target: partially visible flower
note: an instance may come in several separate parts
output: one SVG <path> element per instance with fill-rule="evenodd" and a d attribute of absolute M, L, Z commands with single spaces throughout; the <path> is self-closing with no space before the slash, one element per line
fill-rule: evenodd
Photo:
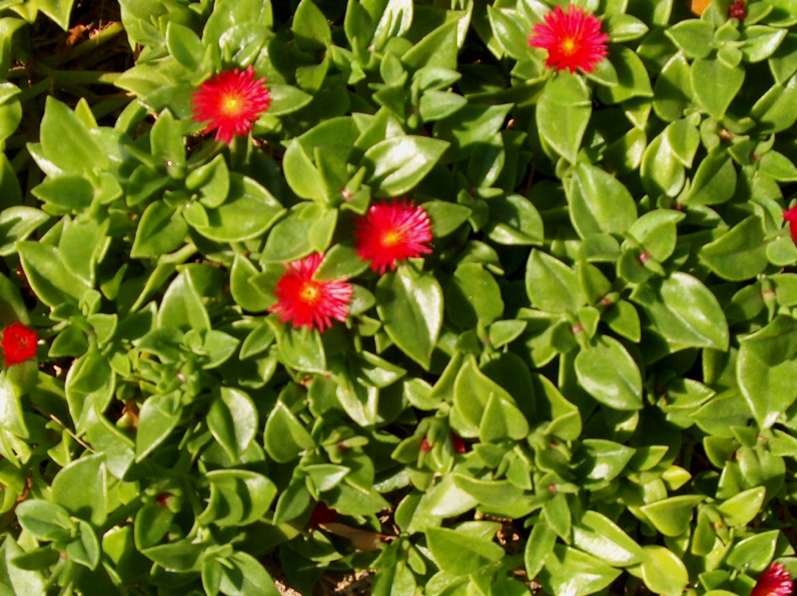
<path fill-rule="evenodd" d="M 422 452 L 426 452 L 430 451 L 431 447 L 431 445 L 428 440 L 428 438 L 424 438 L 420 447 L 420 451 Z"/>
<path fill-rule="evenodd" d="M 275 292 L 278 302 L 267 310 L 280 316 L 280 322 L 292 321 L 295 328 L 303 326 L 311 330 L 315 327 L 321 332 L 332 325 L 332 318 L 345 323 L 349 310 L 349 304 L 353 290 L 351 284 L 339 280 L 333 281 L 316 280 L 312 278 L 324 257 L 316 253 L 303 259 L 285 264 L 285 272 L 276 284 Z"/>
<path fill-rule="evenodd" d="M 315 506 L 308 522 L 308 527 L 313 528 L 317 527 L 321 524 L 327 524 L 336 521 L 338 515 L 336 511 L 329 508 L 324 501 L 318 501 Z"/>
<path fill-rule="evenodd" d="M 729 18 L 736 18 L 742 21 L 746 18 L 747 12 L 745 4 L 745 0 L 738 0 L 729 6 L 728 13 Z"/>
<path fill-rule="evenodd" d="M 793 588 L 793 583 L 788 572 L 782 564 L 774 563 L 760 575 L 758 580 L 750 595 L 751 596 L 791 596 Z"/>
<path fill-rule="evenodd" d="M 256 79 L 254 68 L 250 65 L 245 71 L 235 70 L 218 73 L 200 85 L 199 89 L 194 92 L 192 103 L 194 107 L 194 120 L 198 122 L 209 122 L 204 131 L 208 133 L 217 130 L 215 139 L 231 144 L 235 136 L 245 136 L 253 129 L 253 122 L 257 120 L 260 114 L 268 109 L 271 101 L 270 93 L 265 87 L 265 78 Z"/>
<path fill-rule="evenodd" d="M 3 329 L 2 334 L 2 349 L 6 368 L 33 358 L 36 356 L 38 338 L 35 332 L 22 323 L 16 322 Z"/>
<path fill-rule="evenodd" d="M 452 431 L 450 433 L 452 444 L 454 451 L 461 454 L 467 452 L 467 446 L 461 437 L 457 434 Z"/>
<path fill-rule="evenodd" d="M 797 205 L 789 209 L 783 211 L 783 219 L 789 223 L 790 233 L 792 238 L 795 243 L 797 243 Z"/>
<path fill-rule="evenodd" d="M 355 242 L 358 254 L 364 261 L 371 260 L 370 268 L 374 271 L 384 274 L 388 268 L 395 270 L 398 261 L 433 252 L 426 244 L 432 240 L 431 226 L 429 217 L 421 206 L 416 207 L 412 201 L 402 199 L 371 205 L 365 216 L 355 219 Z"/>
<path fill-rule="evenodd" d="M 596 64 L 606 57 L 608 52 L 606 43 L 609 39 L 608 34 L 601 32 L 601 21 L 583 8 L 570 4 L 564 12 L 559 4 L 544 16 L 544 23 L 539 23 L 534 26 L 528 42 L 529 46 L 548 50 L 546 65 L 559 71 L 567 69 L 574 74 L 579 67 L 586 73 L 593 71 Z"/>

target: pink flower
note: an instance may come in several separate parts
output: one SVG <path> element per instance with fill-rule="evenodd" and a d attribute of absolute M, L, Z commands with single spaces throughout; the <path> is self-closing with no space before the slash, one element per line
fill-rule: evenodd
<path fill-rule="evenodd" d="M 325 502 L 319 500 L 315 506 L 308 522 L 308 527 L 313 528 L 317 527 L 320 524 L 327 524 L 336 521 L 338 515 L 336 511 L 329 508 Z"/>
<path fill-rule="evenodd" d="M 792 594 L 793 584 L 789 574 L 782 564 L 774 563 L 761 574 L 750 596 L 789 596 Z"/>
<path fill-rule="evenodd" d="M 729 18 L 736 18 L 742 21 L 746 18 L 747 12 L 744 0 L 738 0 L 730 5 L 728 12 Z"/>
<path fill-rule="evenodd" d="M 565 13 L 559 5 L 543 17 L 545 22 L 536 24 L 529 38 L 529 46 L 548 50 L 546 65 L 559 71 L 567 69 L 574 74 L 579 67 L 586 73 L 593 71 L 596 64 L 606 57 L 608 53 L 606 43 L 609 39 L 608 35 L 601 32 L 601 21 L 584 9 L 571 4 Z"/>
<path fill-rule="evenodd" d="M 286 271 L 276 284 L 275 295 L 278 299 L 277 303 L 268 309 L 279 316 L 282 323 L 292 320 L 295 328 L 304 326 L 311 330 L 316 326 L 321 333 L 327 328 L 332 326 L 332 318 L 345 323 L 349 310 L 349 304 L 353 290 L 351 284 L 341 281 L 323 281 L 312 279 L 323 258 L 323 254 L 314 254 L 303 259 L 285 264 Z"/>
<path fill-rule="evenodd" d="M 403 199 L 371 205 L 365 216 L 355 219 L 355 241 L 358 254 L 364 261 L 371 260 L 370 268 L 374 271 L 384 274 L 388 268 L 395 271 L 397 262 L 408 258 L 412 258 L 433 252 L 426 244 L 432 240 L 430 219 L 421 206 L 415 207 L 412 201 Z"/>
<path fill-rule="evenodd" d="M 795 243 L 797 243 L 797 206 L 790 209 L 783 211 L 783 219 L 789 223 L 790 233 L 792 238 Z"/>
<path fill-rule="evenodd" d="M 217 130 L 215 138 L 231 145 L 234 136 L 246 136 L 253 129 L 253 122 L 257 120 L 260 114 L 268 109 L 271 101 L 270 93 L 265 87 L 265 78 L 256 79 L 254 68 L 250 65 L 243 73 L 237 68 L 231 71 L 225 71 L 215 75 L 200 85 L 199 89 L 194 92 L 192 103 L 194 107 L 194 120 L 200 122 L 209 121 L 204 134 Z"/>
<path fill-rule="evenodd" d="M 37 343 L 38 339 L 36 333 L 22 323 L 16 322 L 3 329 L 2 334 L 2 349 L 6 368 L 33 358 L 34 358 L 37 350 Z"/>

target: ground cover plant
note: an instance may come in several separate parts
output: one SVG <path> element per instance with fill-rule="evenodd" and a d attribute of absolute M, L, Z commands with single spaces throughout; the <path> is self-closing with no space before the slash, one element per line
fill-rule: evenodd
<path fill-rule="evenodd" d="M 0 314 L 3 368 L 0 374 L 0 595 L 275 596 L 289 587 L 307 595 L 329 592 L 331 579 L 365 569 L 376 596 L 501 596 L 617 594 L 788 596 L 797 573 L 795 503 L 797 496 L 797 205 L 797 5 L 790 1 L 594 0 L 559 4 L 537 0 L 303 0 L 294 3 L 263 0 L 2 0 L 0 6 Z"/>

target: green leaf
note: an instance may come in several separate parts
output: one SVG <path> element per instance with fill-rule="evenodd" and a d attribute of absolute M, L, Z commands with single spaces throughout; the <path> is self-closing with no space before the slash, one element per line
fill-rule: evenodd
<path fill-rule="evenodd" d="M 642 408 L 642 381 L 639 368 L 620 342 L 608 336 L 602 336 L 592 343 L 589 348 L 580 350 L 575 360 L 575 370 L 579 381 L 586 391 L 597 400 L 613 408 L 621 410 L 634 410 Z"/>
<path fill-rule="evenodd" d="M 201 235 L 216 242 L 240 242 L 259 237 L 265 233 L 277 220 L 284 211 L 280 203 L 273 197 L 269 191 L 253 179 L 231 171 L 230 176 L 230 192 L 224 204 L 216 208 L 207 208 L 208 225 L 192 225 Z"/>
<path fill-rule="evenodd" d="M 501 195 L 488 201 L 490 218 L 484 230 L 490 240 L 505 245 L 534 245 L 538 246 L 542 244 L 544 235 L 542 218 L 532 202 L 518 194 Z"/>
<path fill-rule="evenodd" d="M 0 429 L 8 432 L 20 438 L 25 439 L 29 437 L 29 431 L 24 419 L 18 389 L 9 381 L 6 371 L 0 371 Z"/>
<path fill-rule="evenodd" d="M 486 326 L 502 316 L 504 309 L 504 303 L 501 297 L 501 291 L 494 277 L 479 264 L 475 263 L 465 263 L 458 266 L 447 286 L 445 292 L 448 318 L 461 328 L 475 327 L 479 321 Z"/>
<path fill-rule="evenodd" d="M 501 559 L 505 554 L 502 548 L 490 540 L 471 536 L 464 533 L 449 529 L 436 528 L 425 530 L 428 547 L 440 569 L 455 576 L 461 576 L 471 574 L 488 565 Z"/>
<path fill-rule="evenodd" d="M 731 102 L 741 88 L 745 78 L 745 71 L 741 66 L 731 67 L 716 58 L 705 57 L 695 59 L 691 66 L 692 76 L 692 85 L 697 103 L 710 115 L 718 119 L 724 117 L 725 113 Z"/>
<path fill-rule="evenodd" d="M 637 53 L 627 47 L 618 44 L 610 47 L 608 58 L 615 68 L 619 84 L 612 86 L 599 86 L 597 90 L 598 98 L 606 104 L 617 104 L 636 97 L 652 97 L 653 93 L 648 72 Z"/>
<path fill-rule="evenodd" d="M 582 79 L 574 75 L 560 74 L 557 78 L 547 84 L 544 89 L 536 108 L 536 121 L 539 134 L 552 149 L 572 163 L 576 162 L 576 156 L 592 112 L 589 91 Z"/>
<path fill-rule="evenodd" d="M 458 371 L 454 384 L 454 400 L 455 406 L 463 421 L 471 426 L 471 432 L 466 433 L 464 429 L 457 429 L 465 436 L 477 436 L 481 425 L 485 410 L 491 397 L 495 396 L 502 401 L 510 404 L 514 403 L 512 396 L 502 387 L 480 371 L 474 359 L 470 357 Z"/>
<path fill-rule="evenodd" d="M 491 394 L 486 405 L 480 424 L 479 437 L 482 442 L 496 442 L 511 439 L 516 441 L 524 439 L 529 434 L 529 425 L 524 415 L 513 403 L 494 394 Z"/>
<path fill-rule="evenodd" d="M 578 521 L 573 524 L 573 545 L 585 552 L 594 556 L 615 567 L 624 567 L 642 562 L 646 556 L 644 550 L 618 526 L 607 517 L 595 511 L 586 511 Z"/>
<path fill-rule="evenodd" d="M 560 261 L 544 252 L 532 248 L 526 268 L 526 290 L 533 306 L 544 311 L 557 313 L 568 311 L 575 312 L 586 303 L 577 275 L 573 270 Z"/>
<path fill-rule="evenodd" d="M 666 548 L 659 546 L 650 545 L 644 547 L 646 554 L 646 559 L 641 565 L 641 573 L 644 583 L 652 592 L 666 596 L 679 596 L 688 584 L 689 576 L 685 565 L 676 555 Z"/>
<path fill-rule="evenodd" d="M 555 596 L 586 596 L 604 589 L 620 575 L 621 571 L 610 566 L 596 558 L 572 548 L 559 544 L 555 544 L 552 554 L 545 561 L 544 566 L 538 578 L 546 591 Z"/>
<path fill-rule="evenodd" d="M 443 310 L 443 293 L 436 278 L 428 273 L 419 273 L 413 266 L 401 264 L 395 272 L 390 272 L 380 278 L 376 288 L 377 311 L 389 337 L 402 351 L 426 369 L 429 367 L 432 353 L 435 346 L 441 329 Z"/>
<path fill-rule="evenodd" d="M 664 338 L 672 352 L 691 347 L 713 348 L 724 351 L 728 349 L 729 335 L 727 320 L 715 296 L 697 279 L 683 272 L 675 272 L 668 278 L 639 287 L 631 294 L 631 300 L 640 306 L 651 323 Z"/>
<path fill-rule="evenodd" d="M 767 326 L 744 338 L 741 342 L 736 373 L 740 389 L 760 428 L 765 429 L 771 427 L 782 413 L 797 399 L 797 388 L 790 381 L 797 373 L 797 322 L 790 317 L 777 316 Z"/>
<path fill-rule="evenodd" d="M 140 462 L 144 459 L 167 438 L 180 422 L 182 411 L 182 406 L 180 402 L 180 393 L 176 391 L 165 395 L 153 395 L 147 398 L 140 410 L 138 428 L 136 436 L 136 462 Z"/>
<path fill-rule="evenodd" d="M 524 556 L 524 564 L 527 572 L 527 576 L 530 580 L 536 578 L 542 569 L 548 557 L 553 551 L 557 536 L 555 532 L 550 529 L 545 522 L 541 520 L 535 523 L 525 547 Z"/>
<path fill-rule="evenodd" d="M 301 109 L 307 105 L 313 100 L 313 96 L 293 86 L 285 84 L 269 83 L 268 88 L 270 94 L 271 102 L 267 111 L 263 116 L 285 116 Z"/>
<path fill-rule="evenodd" d="M 393 197 L 401 195 L 413 189 L 431 170 L 449 146 L 448 142 L 426 137 L 412 136 L 397 136 L 380 142 L 367 150 L 363 158 L 363 164 L 367 166 L 371 174 L 367 183 L 371 186 L 377 196 Z"/>
<path fill-rule="evenodd" d="M 627 231 L 637 218 L 637 209 L 633 198 L 627 188 L 612 175 L 597 167 L 585 164 L 578 164 L 575 168 L 575 174 L 570 183 L 565 185 L 571 219 L 576 230 L 582 238 L 599 233 L 622 233 Z"/>
<path fill-rule="evenodd" d="M 179 64 L 188 70 L 194 72 L 200 70 L 205 52 L 205 47 L 193 30 L 174 21 L 170 21 L 167 25 L 166 30 L 166 41 L 169 52 Z"/>
<path fill-rule="evenodd" d="M 46 221 L 51 217 L 47 214 L 35 208 L 22 206 L 15 206 L 0 210 L 0 256 L 8 256 L 16 251 L 16 242 L 25 240 Z"/>
<path fill-rule="evenodd" d="M 331 30 L 324 13 L 310 0 L 302 0 L 294 13 L 293 26 L 294 37 L 298 45 L 303 49 L 310 52 L 322 50 L 331 43 Z"/>
<path fill-rule="evenodd" d="M 664 66 L 654 85 L 654 94 L 653 109 L 659 117 L 666 121 L 675 121 L 682 117 L 685 109 L 690 105 L 693 95 L 691 71 L 688 61 L 681 52 L 671 57 Z"/>
<path fill-rule="evenodd" d="M 198 521 L 203 524 L 212 523 L 220 527 L 249 525 L 260 520 L 270 507 L 277 493 L 277 488 L 270 479 L 258 473 L 246 470 L 234 470 L 226 469 L 211 471 L 205 476 L 210 484 L 211 493 L 206 510 L 198 517 Z"/>
<path fill-rule="evenodd" d="M 157 201 L 150 204 L 144 212 L 137 229 L 135 239 L 130 253 L 133 258 L 157 257 L 163 254 L 174 251 L 185 243 L 185 237 L 188 232 L 188 226 L 175 209 L 168 206 L 162 201 Z"/>
<path fill-rule="evenodd" d="M 683 201 L 684 204 L 693 205 L 711 205 L 723 203 L 732 197 L 736 189 L 737 179 L 736 170 L 730 157 L 723 150 L 709 155 L 702 160 L 693 179 L 689 193 Z"/>
<path fill-rule="evenodd" d="M 665 31 L 665 35 L 682 51 L 690 58 L 704 58 L 710 54 L 714 46 L 714 33 L 715 27 L 710 22 L 694 19 L 690 19 L 679 22 Z"/>
<path fill-rule="evenodd" d="M 314 447 L 315 443 L 299 421 L 283 402 L 278 401 L 270 414 L 266 423 L 264 438 L 264 445 L 269 456 L 279 463 L 286 463 L 292 461 L 298 457 L 302 451 Z"/>
<path fill-rule="evenodd" d="M 752 535 L 737 542 L 731 550 L 724 563 L 740 570 L 749 569 L 760 572 L 766 568 L 775 556 L 777 543 L 780 533 L 777 529 Z"/>
<path fill-rule="evenodd" d="M 107 514 L 107 475 L 104 454 L 80 457 L 62 469 L 54 478 L 52 484 L 52 498 L 58 503 L 70 511 L 73 515 L 92 522 L 96 525 L 104 524 Z M 80 486 L 80 491 L 74 488 Z"/>
<path fill-rule="evenodd" d="M 717 239 L 703 246 L 699 252 L 700 259 L 715 273 L 724 279 L 732 281 L 741 281 L 754 277 L 765 270 L 767 263 L 765 234 L 761 218 L 755 216 L 749 216 Z"/>
<path fill-rule="evenodd" d="M 187 176 L 185 183 L 188 190 L 196 191 L 199 199 L 205 207 L 213 209 L 224 203 L 227 198 L 230 188 L 230 175 L 225 158 L 219 155 L 210 162 L 196 169 Z"/>
<path fill-rule="evenodd" d="M 92 570 L 96 569 L 99 562 L 101 551 L 98 539 L 91 525 L 82 520 L 78 521 L 79 531 L 78 536 L 67 545 L 65 550 L 67 555 L 71 560 Z"/>
<path fill-rule="evenodd" d="M 255 436 L 258 425 L 258 417 L 256 408 L 251 398 L 244 392 L 240 390 L 226 387 L 222 387 L 219 396 L 212 403 L 207 413 L 207 419 L 208 428 L 214 437 L 224 449 L 232 461 L 238 461 L 242 453 L 247 450 Z"/>
<path fill-rule="evenodd" d="M 67 31 L 69 27 L 69 22 L 74 0 L 36 0 L 35 6 L 61 27 L 62 30 Z"/>
<path fill-rule="evenodd" d="M 65 265 L 58 251 L 55 247 L 37 242 L 26 242 L 16 244 L 19 256 L 28 281 L 39 299 L 47 305 L 54 307 L 66 302 L 77 303 L 89 287 L 87 282 L 72 274 Z"/>
<path fill-rule="evenodd" d="M 42 118 L 40 136 L 42 149 L 47 159 L 52 162 L 54 166 L 68 174 L 81 174 L 96 168 L 105 169 L 108 165 L 108 156 L 95 140 L 84 123 L 63 103 L 48 95 L 46 102 L 44 118 Z"/>
<path fill-rule="evenodd" d="M 641 507 L 641 511 L 646 515 L 655 528 L 665 536 L 674 537 L 681 535 L 688 529 L 691 520 L 694 508 L 706 498 L 702 495 L 682 495 L 660 500 Z"/>
<path fill-rule="evenodd" d="M 63 541 L 68 540 L 75 525 L 70 519 L 69 514 L 66 509 L 57 504 L 37 499 L 28 499 L 19 504 L 14 512 L 22 528 L 39 540 L 51 541 L 56 540 Z"/>

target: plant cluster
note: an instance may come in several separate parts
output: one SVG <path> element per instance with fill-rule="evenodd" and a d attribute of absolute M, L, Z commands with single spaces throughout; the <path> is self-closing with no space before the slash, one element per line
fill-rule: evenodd
<path fill-rule="evenodd" d="M 797 9 L 791 1 L 587 0 L 571 4 L 540 0 L 305 0 L 123 0 L 85 5 L 69 0 L 0 0 L 0 316 L 4 368 L 0 374 L 0 593 L 22 596 L 277 596 L 276 578 L 310 596 L 325 573 L 372 569 L 374 596 L 568 596 L 651 593 L 667 596 L 788 596 L 797 571 L 794 507 L 797 495 L 797 206 L 790 206 L 797 165 Z M 120 15 L 79 41 L 107 4 Z M 64 45 L 41 42 L 71 22 Z"/>

